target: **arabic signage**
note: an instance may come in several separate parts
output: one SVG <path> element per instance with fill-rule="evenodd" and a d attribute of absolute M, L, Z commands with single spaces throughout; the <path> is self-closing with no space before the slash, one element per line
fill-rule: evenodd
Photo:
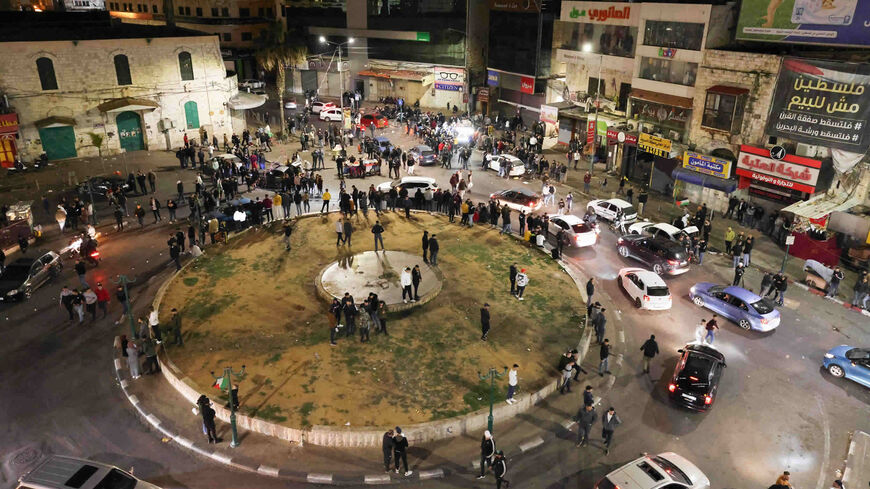
<path fill-rule="evenodd" d="M 558 108 L 553 106 L 547 105 L 540 105 L 540 113 L 539 120 L 546 123 L 557 124 L 558 122 Z"/>
<path fill-rule="evenodd" d="M 348 107 L 343 108 L 343 129 L 348 130 L 352 128 L 353 117 L 351 113 L 351 109 Z"/>
<path fill-rule="evenodd" d="M 623 140 L 624 143 L 630 145 L 636 145 L 638 140 L 637 136 L 635 135 L 619 131 L 615 129 L 607 129 L 606 134 L 607 139 L 611 144 L 615 144 L 620 141 L 620 134 L 622 134 Z"/>
<path fill-rule="evenodd" d="M 534 94 L 535 88 L 535 78 L 527 76 L 522 76 L 520 82 L 520 92 L 528 94 Z"/>
<path fill-rule="evenodd" d="M 625 3 L 579 1 L 568 1 L 561 4 L 561 9 L 560 20 L 565 21 L 589 23 L 596 24 L 611 25 L 634 26 L 638 25 L 639 11 L 639 6 Z"/>
<path fill-rule="evenodd" d="M 465 84 L 465 70 L 460 68 L 442 67 L 434 67 L 435 87 L 438 90 L 453 91 L 460 91 L 460 88 Z"/>
<path fill-rule="evenodd" d="M 743 0 L 738 21 L 736 39 L 761 41 L 812 44 L 866 46 L 870 45 L 870 36 L 867 31 L 870 26 L 870 2 L 863 0 L 782 0 L 778 2 L 772 2 L 768 0 Z"/>
<path fill-rule="evenodd" d="M 487 87 L 482 87 L 478 89 L 477 98 L 478 102 L 488 102 L 489 100 L 489 88 Z"/>
<path fill-rule="evenodd" d="M 690 170 L 709 175 L 725 179 L 730 178 L 731 168 L 731 161 L 723 159 L 687 151 L 685 151 L 683 159 L 683 167 Z"/>
<path fill-rule="evenodd" d="M 768 120 L 766 133 L 774 135 L 857 153 L 865 153 L 870 145 L 870 136 L 867 126 L 870 115 L 870 64 L 844 63 L 794 58 L 785 58 L 780 70 Z"/>
<path fill-rule="evenodd" d="M 672 144 L 671 140 L 644 133 L 640 133 L 638 140 L 638 148 L 644 151 L 654 154 L 658 156 L 667 158 L 671 150 Z"/>
<path fill-rule="evenodd" d="M 4 114 L 0 115 L 0 134 L 13 134 L 17 132 L 19 123 L 18 118 L 16 113 L 11 113 L 9 114 Z"/>
<path fill-rule="evenodd" d="M 499 87 L 500 72 L 492 70 L 487 70 L 487 85 L 495 87 Z"/>
<path fill-rule="evenodd" d="M 595 132 L 595 128 L 596 128 L 594 120 L 591 119 L 587 121 L 587 138 L 586 140 L 587 144 L 592 144 L 594 140 Z"/>
<path fill-rule="evenodd" d="M 816 184 L 818 180 L 821 165 L 820 161 L 788 154 L 781 160 L 775 160 L 769 156 L 769 150 L 742 145 L 738 158 L 736 173 L 741 176 L 789 189 L 810 193 L 814 193 Z"/>
<path fill-rule="evenodd" d="M 490 10 L 517 12 L 538 12 L 539 10 L 538 6 L 541 0 L 489 0 Z"/>

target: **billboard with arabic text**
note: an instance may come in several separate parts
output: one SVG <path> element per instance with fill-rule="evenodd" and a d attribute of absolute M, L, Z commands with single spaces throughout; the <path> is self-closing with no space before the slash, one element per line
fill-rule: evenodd
<path fill-rule="evenodd" d="M 766 132 L 771 135 L 784 137 L 800 142 L 834 148 L 857 153 L 865 153 L 870 145 L 870 132 L 867 125 L 870 120 L 870 63 L 848 63 L 792 58 L 785 58 L 780 70 L 768 120 Z"/>
<path fill-rule="evenodd" d="M 867 31 L 870 26 L 870 1 L 864 0 L 742 0 L 736 35 L 737 39 L 758 41 L 849 46 L 870 46 L 870 36 Z"/>

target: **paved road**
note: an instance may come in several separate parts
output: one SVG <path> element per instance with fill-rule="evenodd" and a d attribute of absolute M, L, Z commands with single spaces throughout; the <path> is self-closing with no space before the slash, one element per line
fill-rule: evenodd
<path fill-rule="evenodd" d="M 870 392 L 854 383 L 832 379 L 819 369 L 820 357 L 832 344 L 868 342 L 867 325 L 853 313 L 792 287 L 779 329 L 771 334 L 745 333 L 732 324 L 725 324 L 715 343 L 729 361 L 714 409 L 706 414 L 692 414 L 669 405 L 663 393 L 666 379 L 674 364 L 677 348 L 692 338 L 695 323 L 710 315 L 684 299 L 688 286 L 700 280 L 725 281 L 731 273 L 711 256 L 703 268 L 667 281 L 676 297 L 672 311 L 652 313 L 635 310 L 615 285 L 616 271 L 629 264 L 615 254 L 614 236 L 605 230 L 595 250 L 574 250 L 565 254 L 573 267 L 598 277 L 609 300 L 609 328 L 624 331 L 624 341 L 614 337 L 618 353 L 626 353 L 612 391 L 604 396 L 602 406 L 615 405 L 626 423 L 617 432 L 614 450 L 607 458 L 596 448 L 577 449 L 566 440 L 552 442 L 511 463 L 511 479 L 528 487 L 590 487 L 600 476 L 644 451 L 676 450 L 696 462 L 708 474 L 715 488 L 766 487 L 781 470 L 791 470 L 796 487 L 823 489 L 844 457 L 848 431 L 870 428 Z M 135 469 L 136 474 L 163 486 L 196 488 L 293 487 L 297 485 L 236 472 L 194 457 L 176 447 L 165 445 L 137 419 L 121 395 L 111 371 L 110 337 L 127 329 L 107 321 L 81 325 L 64 322 L 65 314 L 56 303 L 60 282 L 75 283 L 70 264 L 60 281 L 37 291 L 27 304 L 0 306 L 4 340 L 0 346 L 0 370 L 6 395 L 0 397 L 0 418 L 8 421 L 0 449 L 3 464 L 0 486 L 10 488 L 33 454 L 62 453 L 91 457 Z M 105 284 L 120 271 L 138 278 L 133 297 L 148 294 L 148 278 L 168 268 L 165 242 L 169 227 L 150 227 L 144 231 L 107 237 L 100 246 L 105 262 L 88 276 Z M 638 347 L 651 332 L 657 335 L 663 354 L 655 360 L 651 376 L 640 375 Z M 476 170 L 473 197 L 481 197 L 505 186 L 505 182 Z M 493 482 L 460 478 L 425 483 L 433 487 L 490 487 Z M 449 176 L 446 170 L 427 168 L 417 173 L 436 176 L 443 185 Z M 171 179 L 165 179 L 161 192 L 171 193 Z M 750 274 L 746 279 L 755 284 L 759 277 Z M 407 148 L 403 137 L 392 136 Z M 386 179 L 366 179 L 375 183 Z"/>

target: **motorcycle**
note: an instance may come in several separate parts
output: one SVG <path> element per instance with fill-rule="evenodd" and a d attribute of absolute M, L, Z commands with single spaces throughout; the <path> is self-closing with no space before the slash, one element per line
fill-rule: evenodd
<path fill-rule="evenodd" d="M 62 257 L 69 258 L 73 258 L 78 254 L 87 259 L 82 251 L 82 246 L 87 245 L 92 246 L 92 252 L 97 254 L 91 258 L 98 259 L 100 254 L 96 250 L 98 243 L 97 239 L 101 234 L 97 232 L 92 225 L 88 225 L 87 232 L 71 237 L 67 245 L 58 252 Z"/>

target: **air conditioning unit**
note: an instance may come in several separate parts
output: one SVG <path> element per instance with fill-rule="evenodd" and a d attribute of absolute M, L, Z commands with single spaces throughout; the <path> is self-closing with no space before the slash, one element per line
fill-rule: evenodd
<path fill-rule="evenodd" d="M 175 128 L 174 123 L 171 119 L 167 118 L 163 118 L 165 119 L 160 119 L 158 122 L 158 130 L 161 132 L 165 132 L 169 130 Z"/>
<path fill-rule="evenodd" d="M 672 130 L 670 130 L 668 134 L 669 138 L 673 141 L 675 141 L 679 142 L 680 140 L 680 133 L 676 131 Z"/>
<path fill-rule="evenodd" d="M 626 124 L 627 127 L 629 131 L 635 131 L 638 129 L 639 125 L 639 121 L 637 120 L 628 120 Z"/>
<path fill-rule="evenodd" d="M 816 156 L 818 151 L 817 145 L 813 145 L 802 143 L 798 143 L 796 147 L 795 153 L 797 156 L 808 157 L 812 158 Z"/>

